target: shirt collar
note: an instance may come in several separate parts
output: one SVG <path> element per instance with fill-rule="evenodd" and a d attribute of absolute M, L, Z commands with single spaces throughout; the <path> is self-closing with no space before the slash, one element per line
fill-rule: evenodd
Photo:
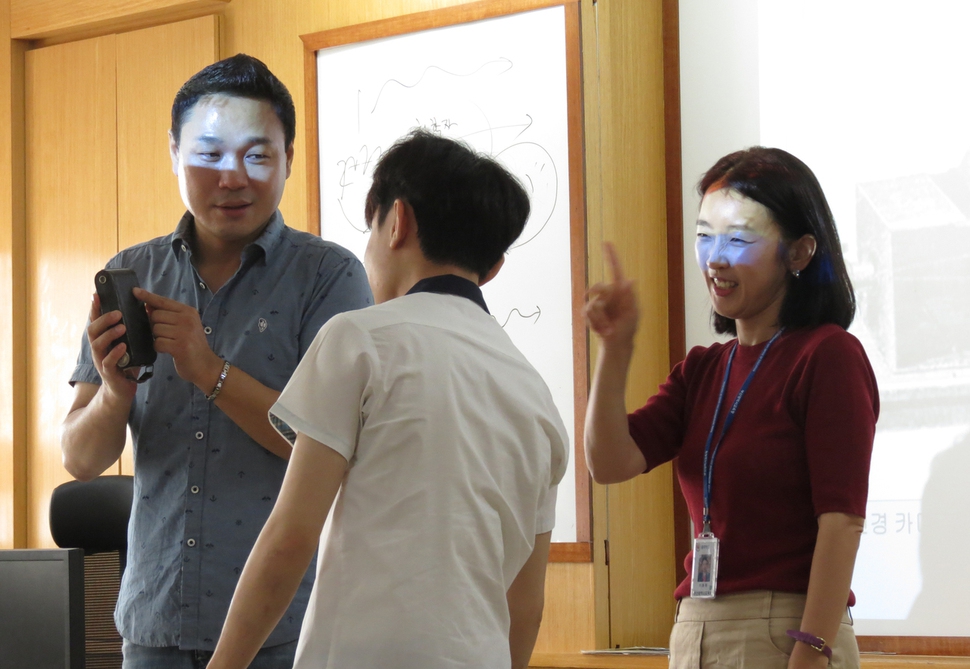
<path fill-rule="evenodd" d="M 483 309 L 486 313 L 490 313 L 484 300 L 480 287 L 470 280 L 451 274 L 447 274 L 424 278 L 417 282 L 406 294 L 425 292 L 454 295 L 468 299 L 474 302 Z"/>
<path fill-rule="evenodd" d="M 244 259 L 258 248 L 262 250 L 264 257 L 268 257 L 271 253 L 280 243 L 285 226 L 281 213 L 276 209 L 260 236 L 245 248 L 243 252 Z M 180 220 L 172 237 L 172 246 L 177 258 L 183 252 L 191 252 L 195 221 L 193 215 L 187 211 Z"/>

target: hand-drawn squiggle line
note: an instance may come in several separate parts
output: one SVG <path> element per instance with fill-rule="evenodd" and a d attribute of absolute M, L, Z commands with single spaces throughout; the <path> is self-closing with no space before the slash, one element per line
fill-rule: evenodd
<path fill-rule="evenodd" d="M 513 313 L 518 314 L 519 317 L 526 320 L 535 317 L 533 324 L 537 323 L 541 314 L 541 309 L 537 304 L 536 311 L 527 315 L 523 314 L 518 308 L 513 308 L 509 313 L 505 321 L 501 326 L 504 329 L 511 319 Z"/>
<path fill-rule="evenodd" d="M 438 70 L 448 75 L 455 77 L 469 77 L 474 75 L 487 66 L 494 63 L 507 63 L 507 67 L 498 74 L 501 74 L 513 67 L 513 62 L 509 59 L 501 56 L 498 60 L 486 62 L 472 72 L 465 74 L 451 72 L 435 65 L 428 66 L 422 73 L 418 80 L 412 84 L 405 84 L 398 80 L 394 79 L 390 79 L 383 84 L 378 94 L 373 107 L 369 113 L 373 114 L 377 107 L 384 90 L 390 84 L 395 83 L 405 88 L 413 88 L 420 84 L 428 72 L 433 69 Z"/>

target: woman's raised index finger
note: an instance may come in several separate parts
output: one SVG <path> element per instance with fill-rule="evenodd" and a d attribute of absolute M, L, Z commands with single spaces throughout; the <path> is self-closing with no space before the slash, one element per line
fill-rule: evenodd
<path fill-rule="evenodd" d="M 612 242 L 604 242 L 604 251 L 610 265 L 614 283 L 622 283 L 625 279 L 622 267 L 616 250 Z"/>

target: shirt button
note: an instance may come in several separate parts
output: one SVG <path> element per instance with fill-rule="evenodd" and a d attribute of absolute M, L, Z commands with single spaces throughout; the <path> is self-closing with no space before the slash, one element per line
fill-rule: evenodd
<path fill-rule="evenodd" d="M 199 432 L 196 432 L 195 436 L 197 440 L 200 440 L 204 438 L 204 433 L 201 431 L 197 431 Z"/>
<path fill-rule="evenodd" d="M 187 252 L 187 246 L 184 244 L 181 245 L 181 249 L 183 252 Z"/>
<path fill-rule="evenodd" d="M 207 334 L 207 335 L 212 333 L 212 328 L 208 326 L 207 325 L 204 329 L 205 334 Z"/>
<path fill-rule="evenodd" d="M 201 491 L 200 490 L 199 486 L 192 486 L 191 489 L 190 489 L 193 494 L 197 494 Z"/>
<path fill-rule="evenodd" d="M 191 538 L 186 541 L 186 545 L 189 547 L 194 547 L 196 544 L 196 540 Z"/>
<path fill-rule="evenodd" d="M 206 289 L 206 285 L 204 282 L 200 282 L 199 285 L 202 290 L 204 290 Z"/>

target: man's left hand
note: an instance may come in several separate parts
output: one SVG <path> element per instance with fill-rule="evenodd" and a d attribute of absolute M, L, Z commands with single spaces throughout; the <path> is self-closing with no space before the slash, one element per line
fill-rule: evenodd
<path fill-rule="evenodd" d="M 140 288 L 134 288 L 134 296 L 146 304 L 155 340 L 154 344 L 156 352 L 170 354 L 173 358 L 176 370 L 181 378 L 194 384 L 205 393 L 210 393 L 218 380 L 224 362 L 210 349 L 201 321 L 199 312 L 194 308 L 174 300 L 157 295 Z"/>

